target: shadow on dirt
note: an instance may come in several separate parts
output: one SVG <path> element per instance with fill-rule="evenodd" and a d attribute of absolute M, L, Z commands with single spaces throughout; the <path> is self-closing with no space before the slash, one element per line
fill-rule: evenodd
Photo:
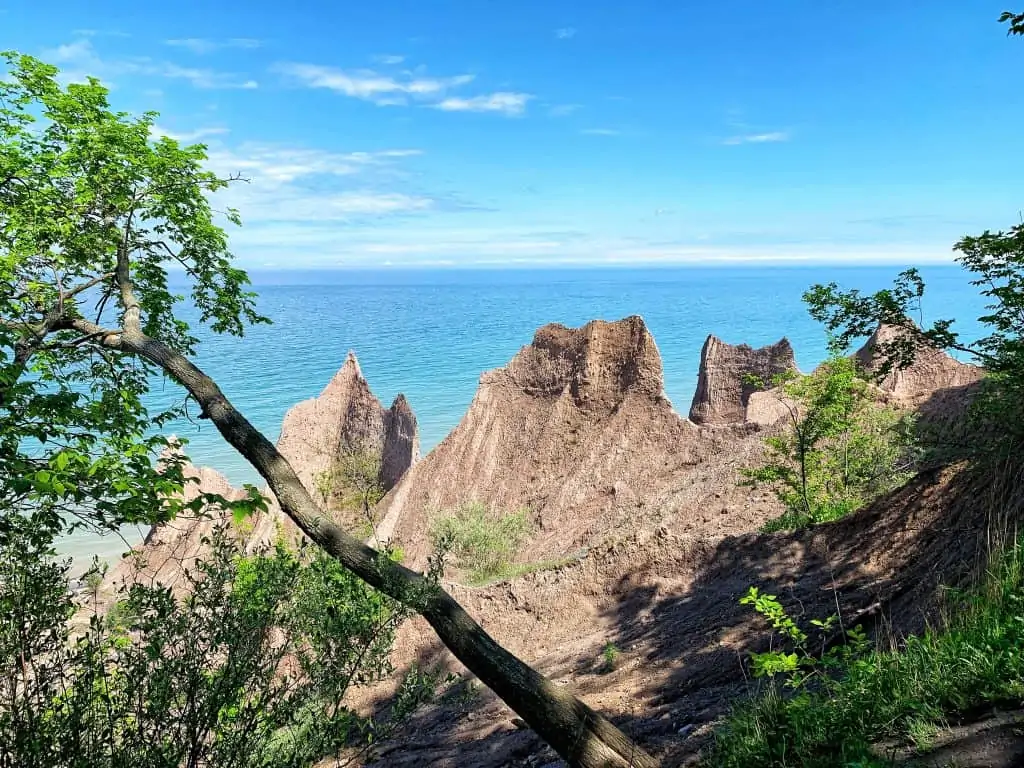
<path fill-rule="evenodd" d="M 702 543 L 685 543 L 666 532 L 667 541 L 697 548 L 699 567 L 665 587 L 658 579 L 645 578 L 643 566 L 604 588 L 621 599 L 604 616 L 614 628 L 608 640 L 624 654 L 623 668 L 609 675 L 627 678 L 628 699 L 618 710 L 636 714 L 614 718 L 616 724 L 669 766 L 689 764 L 711 737 L 711 725 L 741 698 L 757 692 L 757 684 L 749 679 L 746 661 L 751 651 L 766 649 L 771 636 L 765 623 L 737 601 L 752 586 L 778 596 L 791 615 L 805 621 L 838 613 L 847 627 L 859 622 L 876 635 L 896 642 L 937 616 L 943 586 L 962 584 L 983 568 L 994 545 L 1024 517 L 1024 488 L 1018 471 L 1009 468 L 994 475 L 981 474 L 962 463 L 925 471 L 903 488 L 843 520 L 796 533 L 748 534 Z M 532 733 L 517 726 L 513 715 L 484 688 L 467 697 L 451 694 L 419 717 L 373 765 L 497 768 L 501 766 L 557 766 L 562 764 Z M 963 432 L 948 430 L 950 409 L 963 402 L 964 392 L 940 392 L 922 407 L 922 418 L 941 439 L 963 441 Z M 541 669 L 552 677 L 575 678 L 576 690 L 583 697 L 607 684 L 595 671 L 596 657 L 578 658 L 573 669 Z"/>

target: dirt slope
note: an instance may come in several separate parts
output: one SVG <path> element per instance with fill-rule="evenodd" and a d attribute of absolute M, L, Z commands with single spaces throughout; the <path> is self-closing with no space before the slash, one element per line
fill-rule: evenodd
<path fill-rule="evenodd" d="M 740 469 L 755 463 L 778 412 L 742 393 L 742 359 L 755 359 L 762 367 L 787 366 L 785 349 L 731 353 L 728 346 L 702 358 L 702 378 L 733 384 L 715 387 L 715 402 L 730 404 L 715 427 L 699 427 L 677 415 L 661 393 L 661 368 L 655 345 L 638 317 L 614 323 L 591 323 L 578 330 L 549 325 L 504 368 L 483 375 L 477 395 L 461 424 L 384 499 L 386 529 L 420 566 L 429 548 L 425 532 L 435 512 L 471 497 L 511 509 L 526 499 L 538 525 L 522 560 L 583 552 L 578 561 L 480 589 L 445 584 L 498 640 L 620 722 L 669 765 L 682 764 L 705 742 L 710 725 L 745 688 L 743 659 L 768 636 L 737 600 L 753 584 L 777 593 L 796 613 L 824 617 L 839 605 L 846 618 L 883 616 L 902 630 L 920 627 L 938 582 L 956 580 L 983 545 L 985 516 L 977 486 L 958 470 L 935 472 L 851 519 L 802 534 L 755 534 L 761 524 L 779 511 L 774 500 L 739 486 Z M 555 759 L 532 735 L 516 728 L 512 714 L 486 692 L 451 698 L 422 718 L 412 733 L 386 748 L 379 765 L 500 766 L 544 764 Z M 926 371 L 910 370 L 888 394 L 927 411 L 936 401 L 963 408 L 962 387 L 976 380 L 979 372 L 928 357 Z M 412 622 L 400 635 L 397 659 L 457 667 L 421 622 Z M 602 670 L 601 651 L 611 641 L 622 653 L 620 667 L 609 673 Z M 707 370 L 716 360 L 728 363 L 726 371 Z"/>
<path fill-rule="evenodd" d="M 796 534 L 685 535 L 670 529 L 638 532 L 592 552 L 584 561 L 556 572 L 532 574 L 505 585 L 481 590 L 455 589 L 456 595 L 487 628 L 545 672 L 615 719 L 668 766 L 687 764 L 708 744 L 712 725 L 739 697 L 755 689 L 746 680 L 745 659 L 751 650 L 764 650 L 768 629 L 737 601 L 751 584 L 777 595 L 795 616 L 822 617 L 840 610 L 847 624 L 858 619 L 896 634 L 919 630 L 936 604 L 938 586 L 969 578 L 968 564 L 984 560 L 994 528 L 989 512 L 997 503 L 1007 525 L 1024 512 L 1019 484 L 997 499 L 988 478 L 974 478 L 959 466 L 921 476 L 909 486 L 848 519 Z M 516 729 L 512 713 L 485 691 L 460 700 L 455 696 L 428 712 L 380 760 L 378 765 L 486 767 L 561 764 L 532 734 Z M 609 641 L 622 651 L 619 668 L 609 673 L 602 669 L 601 651 Z M 444 658 L 420 650 L 420 661 Z"/>

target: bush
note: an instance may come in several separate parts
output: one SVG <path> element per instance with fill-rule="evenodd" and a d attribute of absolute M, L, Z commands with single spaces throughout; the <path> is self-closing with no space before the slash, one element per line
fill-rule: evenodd
<path fill-rule="evenodd" d="M 764 466 L 743 470 L 750 483 L 770 485 L 786 508 L 785 514 L 765 526 L 766 531 L 797 528 L 838 519 L 905 482 L 912 476 L 917 452 L 913 437 L 913 417 L 892 407 L 880 404 L 869 383 L 859 375 L 855 362 L 849 358 L 836 356 L 823 363 L 811 376 L 786 375 L 771 382 L 780 388 L 780 399 L 789 411 L 789 424 L 783 433 L 766 438 L 767 457 Z"/>
<path fill-rule="evenodd" d="M 0 745 L 0 766 L 177 768 L 183 765 L 210 765 L 249 768 L 309 766 L 342 750 L 366 751 L 433 692 L 436 678 L 413 671 L 402 687 L 394 717 L 382 727 L 350 711 L 343 703 L 349 687 L 373 682 L 393 673 L 389 658 L 394 632 L 408 611 L 366 585 L 325 555 L 295 555 L 282 547 L 254 556 L 244 556 L 221 529 L 209 541 L 211 555 L 189 574 L 181 596 L 163 585 L 133 584 L 105 616 L 97 614 L 75 637 L 71 622 L 75 608 L 69 596 L 66 567 L 53 562 L 50 552 L 27 535 L 11 536 L 0 550 Z"/>
<path fill-rule="evenodd" d="M 530 529 L 525 510 L 509 513 L 502 513 L 489 509 L 484 503 L 475 501 L 464 504 L 453 513 L 440 516 L 434 522 L 429 533 L 436 549 L 454 556 L 456 566 L 468 572 L 470 582 L 478 585 L 509 576 L 513 571 L 512 560 Z"/>
<path fill-rule="evenodd" d="M 716 734 L 716 743 L 705 763 L 711 768 L 743 768 L 747 766 L 825 768 L 890 764 L 878 758 L 871 746 L 892 738 L 925 750 L 936 730 L 953 715 L 1004 703 L 1018 707 L 1024 694 L 1024 537 L 997 558 L 980 587 L 966 593 L 954 593 L 949 618 L 941 628 L 907 640 L 900 650 L 826 654 L 824 663 L 809 650 L 806 634 L 792 623 L 771 596 L 752 594 L 745 598 L 782 633 L 787 649 L 754 656 L 754 670 L 772 679 L 761 696 L 739 706 Z M 862 635 L 854 635 L 853 649 L 863 648 Z"/>

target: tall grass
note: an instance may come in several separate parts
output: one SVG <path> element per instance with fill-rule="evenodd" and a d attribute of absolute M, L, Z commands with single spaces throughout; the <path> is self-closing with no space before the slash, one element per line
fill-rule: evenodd
<path fill-rule="evenodd" d="M 739 706 L 717 732 L 715 744 L 704 765 L 716 768 L 763 766 L 819 768 L 890 765 L 872 745 L 893 740 L 925 750 L 936 730 L 952 719 L 982 707 L 997 705 L 1020 705 L 1024 699 L 1024 537 L 993 558 L 988 571 L 977 588 L 951 594 L 945 620 L 940 627 L 908 639 L 899 650 L 877 650 L 844 663 L 835 676 L 825 678 L 815 689 L 790 692 L 771 682 L 760 696 Z"/>

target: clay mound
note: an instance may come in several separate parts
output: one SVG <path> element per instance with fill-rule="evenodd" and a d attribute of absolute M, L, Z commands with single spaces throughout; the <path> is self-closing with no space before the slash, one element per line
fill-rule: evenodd
<path fill-rule="evenodd" d="M 294 405 L 285 415 L 277 447 L 290 463 L 307 489 L 315 490 L 315 477 L 327 469 L 345 451 L 359 451 L 382 456 L 382 479 L 389 490 L 418 458 L 418 436 L 415 417 L 404 396 L 399 395 L 391 409 L 385 409 L 374 395 L 362 373 L 355 353 L 350 351 L 345 362 L 319 396 Z"/>
<path fill-rule="evenodd" d="M 984 374 L 983 368 L 960 362 L 941 350 L 934 348 L 925 348 L 918 351 L 912 364 L 906 368 L 891 371 L 879 382 L 879 386 L 895 398 L 908 404 L 915 405 L 932 396 L 936 391 L 949 390 L 957 391 L 974 386 Z M 881 367 L 881 355 L 887 347 L 899 342 L 904 332 L 894 326 L 883 325 L 876 330 L 861 349 L 854 354 L 856 359 L 867 372 L 879 372 Z"/>
<path fill-rule="evenodd" d="M 431 550 L 428 532 L 435 516 L 474 499 L 502 511 L 528 510 L 534 529 L 519 559 L 534 562 L 571 555 L 613 530 L 634 528 L 637 520 L 657 515 L 689 514 L 691 523 L 716 527 L 723 521 L 718 512 L 727 505 L 737 510 L 735 525 L 751 525 L 751 518 L 764 519 L 776 510 L 771 501 L 736 488 L 735 467 L 761 446 L 745 424 L 712 433 L 680 418 L 663 392 L 662 364 L 655 341 L 639 316 L 615 322 L 594 321 L 577 330 L 548 324 L 505 367 L 483 374 L 475 398 L 459 425 L 435 450 L 412 469 L 378 506 L 383 518 L 377 537 L 400 542 L 412 567 L 423 567 Z"/>
<path fill-rule="evenodd" d="M 741 423 L 747 419 L 747 407 L 751 396 L 760 388 L 745 379 L 751 374 L 767 382 L 776 375 L 796 369 L 793 348 L 786 337 L 775 344 L 755 349 L 745 344 L 730 345 L 710 334 L 702 349 L 697 388 L 690 409 L 690 419 L 697 424 L 715 425 Z M 766 420 L 766 416 L 759 412 L 757 420 Z"/>

